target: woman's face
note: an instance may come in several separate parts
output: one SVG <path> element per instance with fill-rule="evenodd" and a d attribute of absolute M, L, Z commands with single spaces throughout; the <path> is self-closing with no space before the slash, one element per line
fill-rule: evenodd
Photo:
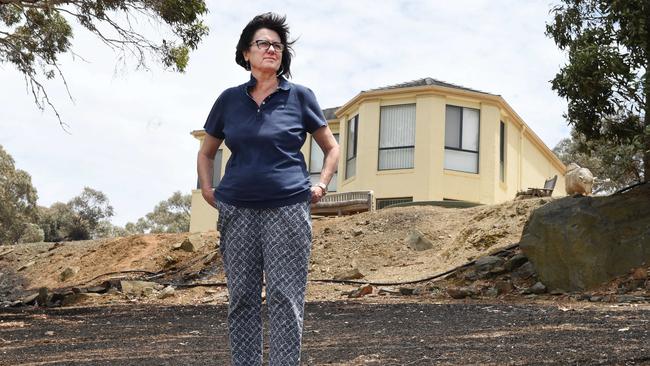
<path fill-rule="evenodd" d="M 248 50 L 244 52 L 244 56 L 245 60 L 250 61 L 251 69 L 262 72 L 271 72 L 275 74 L 280 69 L 282 58 L 282 44 L 279 36 L 275 31 L 265 28 L 261 28 L 255 32 L 250 46 Z M 271 45 L 279 45 L 278 49 Z M 269 49 L 264 49 L 267 45 Z M 257 41 L 265 41 L 265 42 L 256 42 Z M 261 45 L 258 47 L 257 43 Z"/>

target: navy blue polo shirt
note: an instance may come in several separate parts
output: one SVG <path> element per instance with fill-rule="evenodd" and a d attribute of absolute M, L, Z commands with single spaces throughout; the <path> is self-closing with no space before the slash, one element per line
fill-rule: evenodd
<path fill-rule="evenodd" d="M 303 86 L 292 83 L 281 77 L 277 90 L 267 97 L 259 107 L 249 94 L 249 90 L 256 84 L 255 78 L 251 76 L 250 82 L 225 90 L 215 102 L 204 126 L 205 131 L 212 136 L 223 140 L 232 153 L 226 165 L 224 175 L 215 191 L 215 199 L 235 206 L 253 208 L 274 208 L 308 201 L 310 197 L 310 181 L 304 158 L 300 150 L 306 139 L 306 133 L 312 133 L 319 128 L 327 124 L 313 91 Z"/>

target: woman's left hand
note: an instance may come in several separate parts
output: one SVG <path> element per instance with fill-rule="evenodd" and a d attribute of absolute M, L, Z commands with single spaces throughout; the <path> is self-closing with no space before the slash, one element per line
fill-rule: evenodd
<path fill-rule="evenodd" d="M 324 195 L 323 189 L 321 187 L 317 186 L 312 186 L 311 189 L 311 203 L 314 204 L 320 201 L 321 199 Z"/>

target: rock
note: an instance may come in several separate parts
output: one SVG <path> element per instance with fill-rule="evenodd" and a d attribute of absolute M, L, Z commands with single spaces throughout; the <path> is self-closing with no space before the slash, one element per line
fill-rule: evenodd
<path fill-rule="evenodd" d="M 511 277 L 515 280 L 524 280 L 529 278 L 535 275 L 536 273 L 535 269 L 532 263 L 531 262 L 527 262 L 512 272 Z"/>
<path fill-rule="evenodd" d="M 107 287 L 103 286 L 92 286 L 85 289 L 87 293 L 104 293 L 107 291 Z"/>
<path fill-rule="evenodd" d="M 504 267 L 506 271 L 510 272 L 518 268 L 524 264 L 528 261 L 528 258 L 524 255 L 520 253 L 518 253 L 509 259 L 504 263 Z"/>
<path fill-rule="evenodd" d="M 496 256 L 485 256 L 476 260 L 473 266 L 477 278 L 482 278 L 487 277 L 491 275 L 500 274 L 506 272 L 503 266 L 504 262 L 504 259 Z"/>
<path fill-rule="evenodd" d="M 399 293 L 406 296 L 413 295 L 415 291 L 413 288 L 401 287 L 399 289 Z"/>
<path fill-rule="evenodd" d="M 358 288 L 359 289 L 352 291 L 349 295 L 348 293 L 348 298 L 359 298 L 372 293 L 373 291 L 373 286 L 368 284 L 367 285 L 363 285 Z"/>
<path fill-rule="evenodd" d="M 408 247 L 416 251 L 422 251 L 434 248 L 431 240 L 426 237 L 423 233 L 416 229 L 410 231 L 408 236 L 406 240 Z"/>
<path fill-rule="evenodd" d="M 166 286 L 158 295 L 159 300 L 160 299 L 164 299 L 175 295 L 175 291 L 174 287 L 170 286 Z"/>
<path fill-rule="evenodd" d="M 565 177 L 565 190 L 568 196 L 576 194 L 581 195 L 590 195 L 592 192 L 592 187 L 594 178 L 590 170 L 586 168 L 581 168 L 578 164 L 572 163 L 567 166 Z"/>
<path fill-rule="evenodd" d="M 182 244 L 183 243 L 178 243 L 173 245 L 172 246 L 172 250 L 177 250 L 181 248 Z"/>
<path fill-rule="evenodd" d="M 176 264 L 178 261 L 178 259 L 168 255 L 164 257 L 165 264 L 163 265 L 166 267 Z M 180 244 L 179 247 L 180 249 Z"/>
<path fill-rule="evenodd" d="M 53 336 L 55 334 L 54 331 L 47 331 L 46 330 L 45 335 L 49 336 Z"/>
<path fill-rule="evenodd" d="M 99 298 L 103 296 L 102 294 L 92 293 L 80 293 L 76 294 L 76 293 L 65 297 L 62 302 L 62 306 L 68 306 L 82 302 L 88 300 Z"/>
<path fill-rule="evenodd" d="M 332 232 L 331 228 L 329 227 L 325 227 L 323 230 L 323 234 L 331 234 Z"/>
<path fill-rule="evenodd" d="M 362 229 L 356 228 L 353 230 L 353 234 L 355 237 L 358 236 L 362 235 L 365 232 Z"/>
<path fill-rule="evenodd" d="M 447 289 L 447 292 L 452 298 L 457 299 L 463 299 L 469 297 L 471 297 L 475 295 L 475 293 L 471 288 L 467 287 L 451 287 Z"/>
<path fill-rule="evenodd" d="M 546 286 L 541 282 L 538 281 L 532 286 L 528 289 L 531 292 L 529 293 L 538 294 L 542 294 L 546 292 L 547 290 Z"/>
<path fill-rule="evenodd" d="M 645 184 L 623 194 L 594 197 L 567 197 L 550 202 L 534 211 L 523 231 L 520 245 L 524 253 L 535 266 L 539 278 L 550 289 L 558 288 L 570 291 L 579 291 L 588 290 L 621 275 L 627 274 L 633 268 L 637 268 L 650 263 L 650 226 L 647 221 L 650 216 L 650 184 Z"/>
<path fill-rule="evenodd" d="M 76 274 L 80 271 L 80 267 L 67 267 L 60 273 L 59 278 L 62 283 Z"/>
<path fill-rule="evenodd" d="M 395 289 L 391 287 L 381 287 L 378 289 L 378 293 L 379 295 L 392 294 L 400 294 L 400 291 Z"/>
<path fill-rule="evenodd" d="M 120 281 L 120 286 L 123 293 L 128 295 L 135 296 L 147 296 L 153 294 L 154 290 L 162 286 L 154 282 L 140 281 Z"/>
<path fill-rule="evenodd" d="M 499 281 L 495 281 L 494 286 L 498 291 L 498 294 L 506 294 L 511 292 L 515 289 L 511 282 L 502 280 L 497 280 Z"/>
<path fill-rule="evenodd" d="M 36 300 L 37 304 L 40 306 L 46 306 L 49 302 L 50 297 L 48 288 L 46 287 L 42 287 L 40 288 L 39 289 L 38 296 Z"/>
<path fill-rule="evenodd" d="M 338 274 L 333 277 L 334 280 L 349 280 L 360 279 L 364 277 L 364 275 L 357 269 L 359 268 L 354 268 L 352 269 Z"/>
<path fill-rule="evenodd" d="M 186 238 L 181 244 L 180 249 L 185 251 L 188 252 L 195 252 L 205 244 L 200 235 L 196 234 L 195 235 L 191 235 Z"/>
<path fill-rule="evenodd" d="M 35 263 L 35 261 L 31 261 L 22 266 L 17 269 L 17 271 L 21 271 L 30 267 L 34 265 Z"/>
<path fill-rule="evenodd" d="M 484 295 L 487 296 L 495 298 L 500 294 L 498 289 L 495 287 L 489 287 L 484 291 Z"/>
<path fill-rule="evenodd" d="M 38 292 L 27 296 L 20 300 L 22 304 L 26 305 L 30 305 L 34 303 L 35 303 L 39 296 L 39 294 Z"/>

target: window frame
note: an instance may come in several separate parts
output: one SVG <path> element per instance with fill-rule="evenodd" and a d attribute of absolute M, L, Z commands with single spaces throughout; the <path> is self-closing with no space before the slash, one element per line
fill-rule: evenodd
<path fill-rule="evenodd" d="M 381 168 L 381 153 L 379 153 L 383 150 L 410 149 L 408 148 L 413 149 L 413 154 L 415 154 L 415 134 L 414 137 L 413 145 L 406 145 L 390 147 L 381 147 L 381 125 L 382 121 L 381 116 L 381 112 L 383 108 L 388 108 L 398 106 L 412 106 L 417 109 L 416 103 L 407 103 L 405 104 L 398 104 L 382 106 L 380 108 L 379 128 L 378 141 L 377 169 L 377 171 L 401 170 L 408 169 L 413 169 L 415 164 L 415 155 L 413 161 L 413 165 L 409 167 L 391 168 Z M 413 122 L 414 126 L 414 132 L 416 127 L 416 118 Z"/>
<path fill-rule="evenodd" d="M 356 176 L 356 163 L 358 144 L 358 126 L 359 116 L 358 114 L 347 121 L 346 130 L 346 153 L 345 176 L 346 180 Z M 353 141 L 354 145 L 353 152 L 353 156 L 348 156 L 349 152 L 350 136 L 350 127 L 353 122 L 354 124 L 354 132 Z M 355 174 L 351 176 L 349 174 L 348 164 L 354 159 L 355 169 Z"/>
<path fill-rule="evenodd" d="M 480 174 L 480 147 L 481 125 L 481 120 L 480 109 L 449 104 L 446 104 L 445 113 L 445 133 L 443 137 L 444 139 L 444 150 L 450 150 L 476 154 L 476 172 L 471 172 L 463 170 L 444 168 L 446 170 L 461 172 L 471 174 Z M 463 135 L 464 117 L 463 110 L 468 109 L 474 110 L 478 112 L 477 144 L 476 151 L 467 149 L 463 149 L 462 143 L 463 141 Z M 451 146 L 447 146 L 446 139 L 446 135 L 447 133 L 446 128 L 447 108 L 455 108 L 460 109 L 459 137 L 459 144 L 460 148 L 453 147 Z"/>

